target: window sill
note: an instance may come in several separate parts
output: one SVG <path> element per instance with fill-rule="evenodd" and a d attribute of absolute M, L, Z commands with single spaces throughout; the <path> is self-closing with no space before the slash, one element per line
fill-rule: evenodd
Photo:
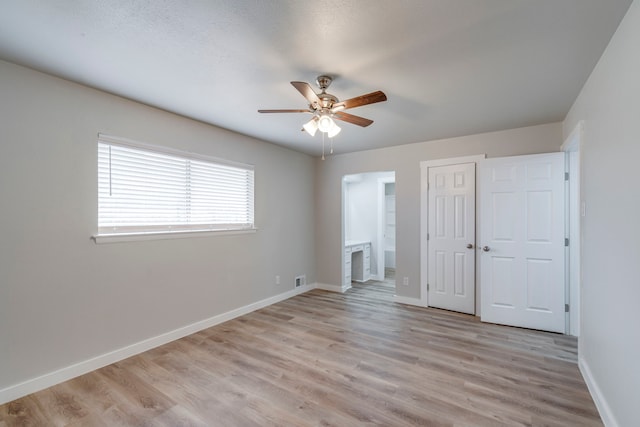
<path fill-rule="evenodd" d="M 235 229 L 213 230 L 187 230 L 173 231 L 151 232 L 101 234 L 91 236 L 91 238 L 96 244 L 115 243 L 137 241 L 176 239 L 202 237 L 206 237 L 255 233 L 258 228 L 252 228 L 248 229 Z"/>

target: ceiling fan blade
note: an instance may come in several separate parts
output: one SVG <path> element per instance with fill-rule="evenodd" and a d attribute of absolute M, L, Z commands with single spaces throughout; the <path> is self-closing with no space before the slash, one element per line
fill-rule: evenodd
<path fill-rule="evenodd" d="M 340 120 L 357 125 L 362 127 L 366 127 L 373 123 L 373 121 L 365 118 L 347 113 L 341 112 L 337 112 L 332 116 L 336 119 Z"/>
<path fill-rule="evenodd" d="M 386 95 L 381 91 L 377 91 L 367 94 L 363 95 L 333 104 L 332 109 L 334 111 L 358 107 L 379 102 L 386 101 L 387 99 Z"/>
<path fill-rule="evenodd" d="M 319 106 L 321 102 L 320 100 L 315 92 L 309 84 L 305 82 L 292 81 L 291 83 L 308 101 L 311 105 L 315 104 Z"/>
<path fill-rule="evenodd" d="M 268 110 L 258 110 L 259 113 L 294 113 L 305 112 L 309 113 L 312 112 L 308 109 L 272 109 Z"/>

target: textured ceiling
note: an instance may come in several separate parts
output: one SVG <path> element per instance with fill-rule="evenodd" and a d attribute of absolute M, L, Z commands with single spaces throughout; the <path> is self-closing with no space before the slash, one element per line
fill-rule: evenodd
<path fill-rule="evenodd" d="M 336 77 L 328 91 L 342 100 L 382 89 L 389 101 L 347 111 L 376 121 L 366 129 L 341 122 L 342 131 L 334 140 L 336 152 L 348 152 L 552 122 L 563 119 L 629 6 L 632 0 L 333 0 L 329 1 L 259 0 L 178 1 L 174 0 L 0 0 L 0 58 L 21 64 L 173 112 L 314 155 L 320 154 L 321 136 L 311 137 L 299 130 L 309 117 L 305 114 L 257 114 L 260 108 L 307 108 L 306 100 L 288 83 L 293 80 L 313 82 L 320 73 Z"/>

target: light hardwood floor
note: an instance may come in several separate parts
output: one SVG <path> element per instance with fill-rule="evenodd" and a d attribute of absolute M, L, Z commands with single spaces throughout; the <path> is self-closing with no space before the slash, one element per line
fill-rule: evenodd
<path fill-rule="evenodd" d="M 345 295 L 315 290 L 271 306 L 20 399 L 0 406 L 0 425 L 93 426 L 137 425 L 162 426 L 337 426 L 381 425 L 390 426 L 602 426 L 598 414 L 576 365 L 576 339 L 567 336 L 480 323 L 475 317 L 450 312 L 391 303 L 394 288 L 384 282 L 357 283 Z"/>

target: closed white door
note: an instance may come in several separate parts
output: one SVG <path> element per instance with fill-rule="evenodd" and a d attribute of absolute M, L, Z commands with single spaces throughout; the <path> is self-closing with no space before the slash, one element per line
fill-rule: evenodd
<path fill-rule="evenodd" d="M 565 332 L 564 217 L 564 153 L 549 153 L 545 154 L 486 159 L 481 165 L 480 179 L 481 225 L 479 243 L 481 258 L 481 315 L 482 321 L 557 332 Z"/>
<path fill-rule="evenodd" d="M 475 163 L 462 164 L 434 167 L 429 167 L 428 172 L 429 187 L 428 196 L 428 305 L 435 307 L 471 314 L 475 312 Z"/>

